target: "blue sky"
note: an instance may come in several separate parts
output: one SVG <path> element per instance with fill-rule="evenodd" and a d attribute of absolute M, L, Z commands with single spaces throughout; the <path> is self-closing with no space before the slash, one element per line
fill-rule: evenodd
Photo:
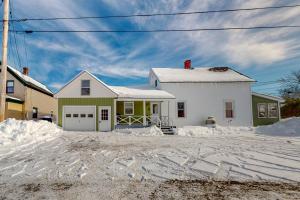
<path fill-rule="evenodd" d="M 105 82 L 114 85 L 134 85 L 147 83 L 147 75 L 151 67 L 182 67 L 184 59 L 191 59 L 193 67 L 204 66 L 229 66 L 261 82 L 277 80 L 294 70 L 300 69 L 300 29 L 294 29 L 287 29 L 248 31 L 244 30 L 212 32 L 175 33 L 141 33 L 137 34 L 125 33 L 36 33 L 24 35 L 20 34 L 16 35 L 20 56 L 21 66 L 19 66 L 14 45 L 9 46 L 9 64 L 19 69 L 23 66 L 30 66 L 30 76 L 44 83 L 55 92 L 81 70 L 89 70 Z M 13 6 L 12 13 L 15 18 L 64 17 L 91 16 L 175 12 L 210 10 L 232 8 L 265 7 L 263 6 L 299 4 L 300 1 L 290 0 L 281 1 L 269 0 L 253 0 L 249 1 L 239 0 L 226 1 L 212 0 L 163 0 L 157 1 L 123 0 L 12 0 Z M 175 28 L 179 29 L 200 28 L 287 25 L 300 25 L 300 8 L 228 13 L 219 13 L 200 15 L 115 19 L 64 20 L 58 21 L 35 21 L 15 23 L 16 29 L 77 30 L 121 30 L 168 29 Z M 277 94 L 278 85 L 254 86 L 255 91 L 271 94 Z M 27 48 L 27 57 L 25 51 L 25 44 Z"/>

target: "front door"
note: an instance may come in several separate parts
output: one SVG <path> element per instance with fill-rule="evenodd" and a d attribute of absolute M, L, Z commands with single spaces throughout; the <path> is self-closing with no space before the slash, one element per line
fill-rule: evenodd
<path fill-rule="evenodd" d="M 109 106 L 99 106 L 99 110 L 98 115 L 99 123 L 98 125 L 99 131 L 111 131 L 111 107 Z"/>
<path fill-rule="evenodd" d="M 156 120 L 160 118 L 160 103 L 158 102 L 151 102 L 151 116 L 152 120 Z"/>

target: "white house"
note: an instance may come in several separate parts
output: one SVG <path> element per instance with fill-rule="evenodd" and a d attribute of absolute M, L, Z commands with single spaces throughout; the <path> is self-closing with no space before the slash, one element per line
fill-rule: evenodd
<path fill-rule="evenodd" d="M 234 70 L 227 67 L 209 67 L 191 68 L 190 61 L 187 61 L 184 68 L 152 68 L 149 74 L 149 86 L 141 88 L 135 88 L 115 86 L 109 86 L 87 71 L 83 71 L 68 83 L 55 95 L 58 99 L 58 122 L 65 130 L 98 131 L 109 131 L 117 127 L 126 126 L 132 126 L 137 127 L 155 124 L 163 128 L 178 127 L 189 125 L 203 125 L 208 117 L 213 116 L 216 120 L 218 124 L 226 126 L 230 125 L 235 126 L 250 126 L 253 124 L 252 113 L 252 107 L 251 84 L 254 80 Z"/>
<path fill-rule="evenodd" d="M 205 121 L 208 117 L 212 116 L 216 119 L 217 124 L 225 126 L 229 125 L 236 126 L 250 126 L 253 124 L 252 113 L 252 107 L 251 84 L 254 80 L 234 70 L 227 67 L 207 67 L 193 68 L 190 66 L 190 62 L 185 62 L 185 67 L 181 69 L 177 68 L 152 68 L 149 77 L 150 85 L 158 89 L 166 91 L 174 95 L 176 99 L 170 100 L 169 107 L 170 107 L 169 116 L 175 126 L 180 127 L 188 125 L 203 125 Z M 162 115 L 165 115 L 165 109 L 162 109 Z M 166 108 L 166 105 L 162 105 L 162 108 Z"/>

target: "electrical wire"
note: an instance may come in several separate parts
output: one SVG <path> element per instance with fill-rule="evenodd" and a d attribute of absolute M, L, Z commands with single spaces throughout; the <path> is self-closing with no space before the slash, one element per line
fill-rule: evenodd
<path fill-rule="evenodd" d="M 230 12 L 247 11 L 252 11 L 259 10 L 274 9 L 291 8 L 300 7 L 300 5 L 285 5 L 281 6 L 277 6 L 259 7 L 248 8 L 230 9 L 213 10 L 201 11 L 182 12 L 170 13 L 162 13 L 142 14 L 122 15 L 117 15 L 97 16 L 92 16 L 72 17 L 64 17 L 44 18 L 31 18 L 11 19 L 14 21 L 18 22 L 31 21 L 60 20 L 72 20 L 93 19 L 101 19 L 118 18 L 122 18 L 143 17 L 164 16 L 189 15 L 199 14 L 220 13 Z"/>
<path fill-rule="evenodd" d="M 145 33 L 166 32 L 190 32 L 211 31 L 219 31 L 240 30 L 244 30 L 265 29 L 272 29 L 293 28 L 300 28 L 300 25 L 280 25 L 276 26 L 267 26 L 247 27 L 233 27 L 213 28 L 206 28 L 186 29 L 164 29 L 144 30 L 11 30 L 12 32 L 21 33 L 71 33 L 121 33 Z"/>
<path fill-rule="evenodd" d="M 19 52 L 17 41 L 16 32 L 14 31 L 15 29 L 14 23 L 13 22 L 11 23 L 12 27 L 12 31 L 11 31 L 13 34 L 14 43 L 16 51 L 18 64 L 19 66 L 19 68 L 20 70 L 22 65 L 20 57 Z M 13 4 L 11 0 L 10 2 L 10 6 L 11 8 L 10 13 L 10 17 L 13 18 L 12 9 L 13 11 Z"/>

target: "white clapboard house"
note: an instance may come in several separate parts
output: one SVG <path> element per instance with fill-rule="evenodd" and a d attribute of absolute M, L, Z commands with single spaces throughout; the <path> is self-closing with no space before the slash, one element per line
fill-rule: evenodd
<path fill-rule="evenodd" d="M 149 126 L 155 124 L 161 127 L 179 127 L 191 125 L 203 125 L 209 117 L 214 117 L 217 123 L 224 126 L 250 126 L 253 124 L 252 113 L 252 107 L 251 84 L 254 80 L 228 67 L 203 67 L 193 68 L 190 61 L 186 61 L 183 68 L 151 68 L 149 75 L 149 86 L 145 87 L 132 87 L 110 86 L 101 81 L 99 78 L 86 71 L 81 72 L 68 83 L 55 95 L 58 99 L 58 122 L 65 130 L 94 131 L 109 131 L 117 127 L 134 127 Z"/>

